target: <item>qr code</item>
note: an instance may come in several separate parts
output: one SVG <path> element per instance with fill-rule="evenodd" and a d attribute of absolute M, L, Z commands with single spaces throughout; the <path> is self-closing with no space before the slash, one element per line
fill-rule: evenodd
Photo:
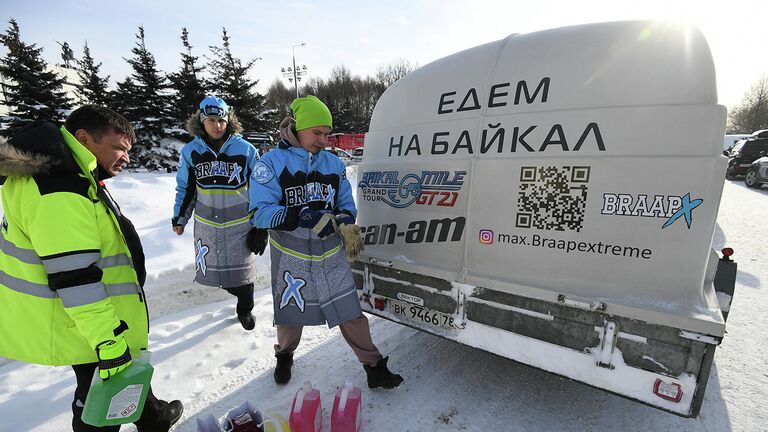
<path fill-rule="evenodd" d="M 590 175 L 590 167 L 581 166 L 575 167 L 565 166 L 559 167 L 553 166 L 523 167 L 521 169 L 516 228 L 534 228 L 543 230 L 566 231 L 574 231 L 579 232 L 583 226 L 587 194 L 587 186 Z"/>

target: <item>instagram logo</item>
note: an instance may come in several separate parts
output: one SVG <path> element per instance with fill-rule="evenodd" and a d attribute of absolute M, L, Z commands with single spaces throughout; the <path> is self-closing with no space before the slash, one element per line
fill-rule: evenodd
<path fill-rule="evenodd" d="M 494 240 L 494 232 L 491 230 L 483 229 L 479 231 L 479 242 L 482 244 L 493 244 Z"/>

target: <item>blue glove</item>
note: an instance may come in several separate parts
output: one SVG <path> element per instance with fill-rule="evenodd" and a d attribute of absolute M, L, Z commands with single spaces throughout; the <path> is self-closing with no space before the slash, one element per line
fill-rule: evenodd
<path fill-rule="evenodd" d="M 338 226 L 347 225 L 354 225 L 355 223 L 355 218 L 345 213 L 341 213 L 335 216 L 336 220 Z"/>
<path fill-rule="evenodd" d="M 325 210 L 311 210 L 307 207 L 304 207 L 299 214 L 299 227 L 308 228 L 312 229 L 315 234 L 322 239 L 327 237 L 335 233 L 336 229 L 335 219 L 329 211 Z"/>

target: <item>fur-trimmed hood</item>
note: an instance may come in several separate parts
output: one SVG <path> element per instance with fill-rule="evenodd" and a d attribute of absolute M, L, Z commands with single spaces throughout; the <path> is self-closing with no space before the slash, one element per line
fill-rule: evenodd
<path fill-rule="evenodd" d="M 74 168 L 72 155 L 57 126 L 53 123 L 40 121 L 29 125 L 18 131 L 12 138 L 7 140 L 0 138 L 0 176 L 4 177 L 13 176 L 31 176 L 51 172 L 55 167 L 64 168 Z"/>
<path fill-rule="evenodd" d="M 209 136 L 205 132 L 201 121 L 199 113 L 195 113 L 187 119 L 186 125 L 186 129 L 189 134 L 193 136 L 199 136 L 202 138 L 206 138 Z M 238 135 L 242 134 L 243 128 L 239 120 L 232 109 L 227 113 L 227 128 L 225 136 L 228 135 Z"/>

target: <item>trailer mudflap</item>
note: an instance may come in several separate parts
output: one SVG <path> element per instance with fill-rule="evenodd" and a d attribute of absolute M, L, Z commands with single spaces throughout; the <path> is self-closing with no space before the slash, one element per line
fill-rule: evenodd
<path fill-rule="evenodd" d="M 727 320 L 728 315 L 733 298 L 737 273 L 737 263 L 729 258 L 734 251 L 728 247 L 723 250 L 723 257 L 718 260 L 717 267 L 713 282 L 724 320 Z"/>

